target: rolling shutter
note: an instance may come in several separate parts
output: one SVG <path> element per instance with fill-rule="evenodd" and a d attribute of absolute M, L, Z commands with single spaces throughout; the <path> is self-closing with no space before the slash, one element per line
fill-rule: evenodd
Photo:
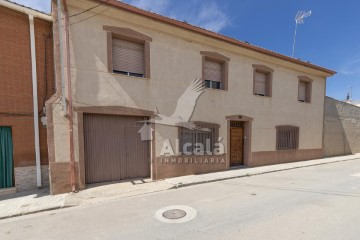
<path fill-rule="evenodd" d="M 266 92 L 267 74 L 265 73 L 259 72 L 255 72 L 255 80 L 254 93 L 260 95 L 266 96 L 267 95 Z"/>
<path fill-rule="evenodd" d="M 144 44 L 136 43 L 123 40 L 114 38 L 113 37 L 112 44 L 113 69 L 112 70 L 117 71 L 140 74 L 144 74 L 145 70 L 144 69 Z"/>
<path fill-rule="evenodd" d="M 305 102 L 306 100 L 306 83 L 304 82 L 300 82 L 299 85 L 299 95 L 298 93 L 299 99 L 297 100 Z"/>
<path fill-rule="evenodd" d="M 221 63 L 207 60 L 205 60 L 204 67 L 204 80 L 209 80 L 219 82 L 223 81 L 222 80 L 222 65 Z"/>
<path fill-rule="evenodd" d="M 146 117 L 114 115 L 84 114 L 84 146 L 85 168 L 85 177 L 86 183 L 91 183 L 115 181 L 134 178 L 144 178 L 150 176 L 150 141 L 142 141 L 139 131 L 144 124 L 139 121 L 143 121 Z"/>

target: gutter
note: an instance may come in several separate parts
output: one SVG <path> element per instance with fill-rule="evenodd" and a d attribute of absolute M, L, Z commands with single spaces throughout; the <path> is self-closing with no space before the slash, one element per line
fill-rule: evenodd
<path fill-rule="evenodd" d="M 37 73 L 36 58 L 35 39 L 34 20 L 34 16 L 32 15 L 27 15 L 29 16 L 30 38 L 31 59 L 32 73 L 32 78 L 33 98 L 33 102 L 34 122 L 34 126 L 35 146 L 36 168 L 37 187 L 41 187 L 41 167 L 40 154 L 39 133 L 39 124 L 38 103 L 37 82 Z"/>

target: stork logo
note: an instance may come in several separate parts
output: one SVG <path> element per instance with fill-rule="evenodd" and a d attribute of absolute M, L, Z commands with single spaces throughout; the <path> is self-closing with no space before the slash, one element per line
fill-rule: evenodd
<path fill-rule="evenodd" d="M 198 126 L 194 123 L 189 121 L 194 111 L 197 101 L 200 96 L 204 91 L 205 87 L 203 82 L 200 78 L 195 78 L 189 85 L 180 97 L 177 102 L 176 108 L 173 114 L 169 116 L 162 114 L 156 109 L 155 113 L 155 117 L 148 120 L 142 121 L 144 124 L 139 131 L 142 141 L 151 141 L 154 130 L 151 126 L 151 124 L 157 124 L 178 127 L 183 127 L 191 130 L 210 131 L 210 129 L 206 128 L 202 128 Z"/>

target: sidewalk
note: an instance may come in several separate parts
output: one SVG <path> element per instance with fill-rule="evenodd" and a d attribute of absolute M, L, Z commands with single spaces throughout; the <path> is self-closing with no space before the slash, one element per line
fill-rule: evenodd
<path fill-rule="evenodd" d="M 360 152 L 359 154 L 321 159 L 290 163 L 281 164 L 250 168 L 239 168 L 231 169 L 227 171 L 205 174 L 179 177 L 164 180 L 171 184 L 178 188 L 193 185 L 224 180 L 257 175 L 293 169 L 319 165 L 353 160 L 360 160 Z"/>
<path fill-rule="evenodd" d="M 242 168 L 232 169 L 228 171 L 197 175 L 193 175 L 174 178 L 158 181 L 153 181 L 146 179 L 127 181 L 105 184 L 91 185 L 86 189 L 77 193 L 73 193 L 50 196 L 48 189 L 37 190 L 28 192 L 23 192 L 0 196 L 0 220 L 3 219 L 27 214 L 75 206 L 93 204 L 109 200 L 113 200 L 133 196 L 140 195 L 184 187 L 193 185 L 244 177 L 286 170 L 338 162 L 354 160 L 360 160 L 360 154 L 352 155 L 299 162 L 266 166 L 253 168 Z"/>
<path fill-rule="evenodd" d="M 58 209 L 65 207 L 65 198 L 67 194 L 63 194 L 54 196 L 49 195 L 49 189 L 39 189 L 41 190 L 27 191 L 0 196 L 0 220 L 2 219 L 34 213 L 44 211 Z"/>
<path fill-rule="evenodd" d="M 88 205 L 93 204 L 107 200 L 113 200 L 128 197 L 140 195 L 162 191 L 168 190 L 174 188 L 172 184 L 165 181 L 153 181 L 150 179 L 141 179 L 137 180 L 128 180 L 120 182 L 114 182 L 107 184 L 92 184 L 86 187 L 88 188 L 77 193 L 70 193 L 66 196 L 65 203 L 66 206 L 73 205 Z"/>

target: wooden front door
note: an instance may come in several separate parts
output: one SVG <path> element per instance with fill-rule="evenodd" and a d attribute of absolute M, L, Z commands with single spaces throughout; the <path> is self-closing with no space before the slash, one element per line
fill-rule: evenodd
<path fill-rule="evenodd" d="M 231 122 L 230 123 L 230 164 L 231 166 L 242 165 L 244 164 L 244 131 L 243 122 L 239 122 L 233 121 Z"/>

